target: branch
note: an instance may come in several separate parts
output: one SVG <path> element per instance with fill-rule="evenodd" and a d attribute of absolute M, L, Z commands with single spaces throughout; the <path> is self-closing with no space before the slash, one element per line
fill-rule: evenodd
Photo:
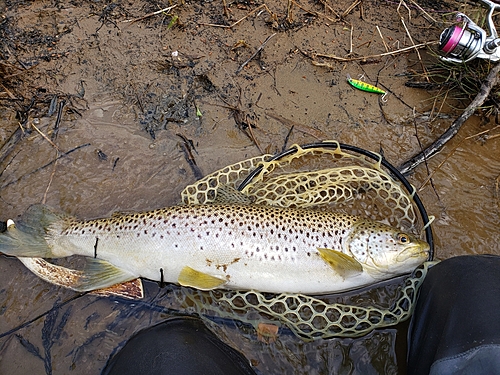
<path fill-rule="evenodd" d="M 409 173 L 415 169 L 419 165 L 433 156 L 450 140 L 456 135 L 461 127 L 465 122 L 475 111 L 478 107 L 482 106 L 488 97 L 492 89 L 498 83 L 498 75 L 500 71 L 500 63 L 497 63 L 490 71 L 486 79 L 481 86 L 480 91 L 469 105 L 464 111 L 439 138 L 424 150 L 407 161 L 398 167 L 398 170 L 404 175 Z"/>

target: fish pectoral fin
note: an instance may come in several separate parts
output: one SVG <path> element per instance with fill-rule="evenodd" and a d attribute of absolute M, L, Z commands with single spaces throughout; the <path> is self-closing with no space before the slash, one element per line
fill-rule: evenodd
<path fill-rule="evenodd" d="M 356 259 L 341 252 L 336 250 L 324 248 L 318 248 L 317 250 L 322 258 L 337 272 L 344 278 L 362 273 L 363 271 L 363 266 Z"/>
<path fill-rule="evenodd" d="M 227 282 L 226 280 L 195 270 L 189 266 L 185 266 L 181 271 L 178 278 L 178 283 L 183 286 L 191 287 L 196 288 L 202 290 L 211 290 L 221 286 Z"/>
<path fill-rule="evenodd" d="M 136 279 L 138 276 L 121 269 L 106 261 L 93 258 L 86 258 L 87 262 L 81 276 L 73 284 L 71 288 L 78 291 L 91 291 L 110 287 L 116 284 L 124 283 Z"/>

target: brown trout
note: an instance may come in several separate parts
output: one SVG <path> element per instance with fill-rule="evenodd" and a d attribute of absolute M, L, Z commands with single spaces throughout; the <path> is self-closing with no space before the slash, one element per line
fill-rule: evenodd
<path fill-rule="evenodd" d="M 146 212 L 114 215 L 109 218 L 84 221 L 56 213 L 41 205 L 31 207 L 17 223 L 9 219 L 7 231 L 0 235 L 0 252 L 23 259 L 26 266 L 45 280 L 80 291 L 88 291 L 105 288 L 139 278 L 179 284 L 204 290 L 217 288 L 279 293 L 323 294 L 353 289 L 410 272 L 428 258 L 429 245 L 409 234 L 381 223 L 350 215 L 314 210 L 239 204 L 208 204 L 204 205 L 182 205 Z M 59 258 L 74 255 L 85 256 L 87 261 L 85 268 L 80 271 L 68 269 L 65 281 L 52 273 L 65 268 L 35 258 Z"/>

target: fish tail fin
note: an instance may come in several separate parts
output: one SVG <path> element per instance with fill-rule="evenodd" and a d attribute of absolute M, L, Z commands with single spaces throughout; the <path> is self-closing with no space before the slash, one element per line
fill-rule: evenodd
<path fill-rule="evenodd" d="M 10 219 L 7 222 L 7 230 L 0 234 L 0 253 L 11 256 L 22 257 L 37 257 L 48 258 L 52 257 L 52 253 L 46 239 L 51 226 L 58 222 L 64 221 L 64 216 L 60 215 L 43 205 L 33 205 L 23 214 L 17 223 Z"/>

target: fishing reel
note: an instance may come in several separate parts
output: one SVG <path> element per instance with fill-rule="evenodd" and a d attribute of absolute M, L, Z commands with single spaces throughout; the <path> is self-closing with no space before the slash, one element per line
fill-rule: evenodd
<path fill-rule="evenodd" d="M 440 57 L 445 61 L 455 63 L 464 63 L 477 58 L 487 59 L 492 61 L 496 61 L 500 60 L 500 39 L 498 35 L 492 19 L 492 15 L 495 10 L 500 8 L 500 0 L 478 0 L 489 8 L 486 20 L 489 34 L 484 30 L 472 21 L 469 17 L 462 13 L 457 13 L 457 21 L 459 24 L 451 26 L 443 31 L 440 36 L 439 50 L 443 52 L 446 56 Z"/>

